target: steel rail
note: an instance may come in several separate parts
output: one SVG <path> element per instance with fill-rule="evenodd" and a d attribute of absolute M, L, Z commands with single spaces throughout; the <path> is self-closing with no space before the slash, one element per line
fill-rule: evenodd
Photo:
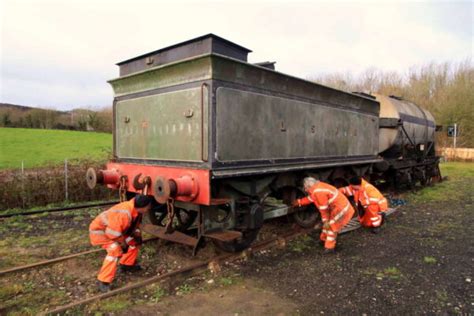
<path fill-rule="evenodd" d="M 258 243 L 251 247 L 241 252 L 234 254 L 225 254 L 192 264 L 186 267 L 160 275 L 157 275 L 141 281 L 127 285 L 121 288 L 116 289 L 78 301 L 49 310 L 44 311 L 39 315 L 54 315 L 62 313 L 70 309 L 77 307 L 99 300 L 103 299 L 139 288 L 182 274 L 186 274 L 206 269 L 211 262 L 232 261 L 242 258 L 242 254 L 247 253 L 247 254 L 262 250 L 277 245 L 281 242 L 282 239 L 286 240 L 290 240 L 305 234 L 306 234 L 314 229 L 300 229 L 300 230 L 287 233 L 279 237 L 275 237 L 265 241 Z"/>
<path fill-rule="evenodd" d="M 55 258 L 34 263 L 2 270 L 0 272 L 0 276 L 10 273 L 16 272 L 36 267 L 51 264 L 58 262 L 64 261 L 80 256 L 88 254 L 102 251 L 104 249 L 94 249 L 78 253 L 69 255 Z M 347 226 L 342 229 L 341 234 L 357 229 L 361 227 L 359 223 L 353 219 Z M 390 208 L 387 213 L 387 217 L 388 216 L 395 212 L 400 206 L 394 208 Z M 158 237 L 155 237 L 144 240 L 143 243 L 150 241 L 159 239 Z M 306 232 L 313 230 L 312 228 Z"/>
<path fill-rule="evenodd" d="M 104 251 L 104 249 L 99 248 L 97 249 L 93 249 L 82 252 L 64 256 L 46 260 L 30 264 L 15 267 L 3 270 L 0 271 L 0 276 L 11 273 L 25 270 L 36 267 L 43 266 L 71 259 L 81 256 L 93 253 Z M 155 237 L 147 239 L 142 242 L 145 243 L 150 241 L 159 239 L 160 238 Z"/>
<path fill-rule="evenodd" d="M 0 214 L 0 218 L 6 218 L 16 216 L 24 216 L 42 213 L 46 213 L 59 212 L 70 210 L 80 209 L 84 209 L 92 207 L 98 207 L 112 205 L 120 202 L 117 200 L 114 201 L 97 203 L 91 204 L 87 204 L 72 206 L 58 208 L 54 208 L 38 210 L 31 211 L 27 212 L 23 212 L 6 214 Z M 0 213 L 4 212 L 6 211 L 0 211 Z"/>

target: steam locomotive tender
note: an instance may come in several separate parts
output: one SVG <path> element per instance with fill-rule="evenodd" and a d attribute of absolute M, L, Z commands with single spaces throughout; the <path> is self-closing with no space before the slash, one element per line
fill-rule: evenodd
<path fill-rule="evenodd" d="M 439 175 L 438 160 L 434 153 L 434 120 L 430 113 L 400 98 L 344 92 L 274 71 L 274 63 L 247 63 L 248 49 L 213 34 L 209 34 L 118 63 L 121 76 L 110 81 L 115 93 L 113 107 L 114 119 L 113 160 L 108 163 L 105 170 L 88 170 L 87 179 L 90 188 L 100 183 L 119 190 L 129 198 L 138 192 L 153 195 L 156 202 L 150 214 L 151 225 L 145 225 L 145 230 L 161 238 L 193 246 L 195 251 L 203 238 L 208 238 L 224 251 L 238 251 L 248 247 L 256 237 L 265 220 L 289 215 L 302 227 L 312 227 L 318 220 L 318 213 L 313 206 L 301 209 L 288 207 L 295 198 L 302 197 L 301 179 L 309 175 L 336 185 L 344 185 L 351 176 L 359 175 L 396 184 L 421 182 L 425 184 Z M 197 229 L 188 230 L 194 222 Z"/>

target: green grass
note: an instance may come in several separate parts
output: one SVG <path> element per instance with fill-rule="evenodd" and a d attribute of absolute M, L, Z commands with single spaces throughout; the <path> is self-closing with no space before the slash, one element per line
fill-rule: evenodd
<path fill-rule="evenodd" d="M 458 199 L 462 199 L 465 191 L 463 190 L 459 190 L 459 186 L 463 186 L 467 185 L 474 189 L 474 163 L 452 162 L 442 163 L 440 165 L 442 177 L 447 176 L 449 180 L 438 183 L 433 186 L 424 188 L 418 192 L 412 193 L 407 195 L 407 199 L 412 202 L 420 202 L 418 203 L 445 201 L 449 195 L 449 198 L 454 200 Z"/>
<path fill-rule="evenodd" d="M 131 306 L 131 297 L 127 295 L 121 295 L 105 300 L 103 300 L 100 305 L 100 311 L 108 313 L 113 313 L 121 311 L 126 309 Z"/>
<path fill-rule="evenodd" d="M 435 264 L 437 262 L 436 258 L 429 256 L 425 256 L 423 259 L 424 262 L 428 264 Z"/>
<path fill-rule="evenodd" d="M 25 168 L 37 167 L 45 165 L 49 163 L 58 163 L 62 162 L 66 159 L 88 158 L 93 159 L 106 159 L 112 147 L 112 134 L 102 133 L 58 130 L 33 129 L 14 128 L 0 128 L 0 169 L 12 168 L 16 169 L 21 167 L 21 162 L 24 161 Z"/>
<path fill-rule="evenodd" d="M 151 300 L 155 303 L 156 303 L 161 300 L 162 300 L 162 298 L 166 296 L 166 291 L 160 287 L 158 286 L 153 292 L 153 294 L 151 296 Z"/>
<path fill-rule="evenodd" d="M 289 247 L 292 251 L 296 252 L 300 252 L 300 253 L 310 249 L 313 247 L 312 242 L 313 244 L 313 240 L 310 236 L 306 235 L 304 235 L 300 237 L 293 240 L 289 243 Z"/>
<path fill-rule="evenodd" d="M 182 285 L 178 287 L 177 291 L 177 295 L 186 295 L 190 293 L 191 293 L 194 288 L 190 285 L 186 284 L 182 284 Z"/>
<path fill-rule="evenodd" d="M 378 280 L 388 279 L 393 280 L 399 280 L 404 277 L 403 276 L 402 272 L 396 267 L 388 267 L 382 270 L 378 270 L 378 269 L 371 267 L 369 267 L 365 269 L 360 271 L 363 274 L 369 276 L 374 276 Z"/>

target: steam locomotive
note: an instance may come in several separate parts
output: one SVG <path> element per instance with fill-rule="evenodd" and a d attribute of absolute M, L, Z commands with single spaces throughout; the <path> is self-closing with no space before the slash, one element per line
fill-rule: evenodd
<path fill-rule="evenodd" d="M 153 195 L 156 202 L 150 214 L 151 225 L 145 225 L 143 229 L 161 238 L 192 246 L 196 251 L 202 239 L 210 239 L 224 251 L 239 251 L 249 246 L 267 219 L 289 215 L 302 227 L 312 227 L 319 219 L 314 206 L 296 210 L 289 206 L 293 200 L 304 195 L 301 186 L 302 178 L 309 175 L 338 186 L 346 184 L 350 176 L 361 175 L 373 181 L 390 183 L 396 186 L 419 183 L 425 185 L 440 175 L 434 146 L 435 124 L 432 114 L 418 106 L 399 97 L 345 92 L 275 71 L 273 62 L 253 64 L 246 61 L 250 50 L 213 34 L 209 34 L 117 63 L 121 76 L 109 81 L 114 90 L 113 115 L 114 125 L 113 149 L 114 157 L 103 170 L 88 169 L 86 177 L 90 189 L 99 183 L 120 191 L 125 199 L 137 193 Z"/>

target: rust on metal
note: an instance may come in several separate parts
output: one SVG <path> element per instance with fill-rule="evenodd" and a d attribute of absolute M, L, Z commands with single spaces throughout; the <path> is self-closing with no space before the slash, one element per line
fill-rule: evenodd
<path fill-rule="evenodd" d="M 226 204 L 231 202 L 233 200 L 230 198 L 212 198 L 209 205 L 221 205 Z"/>
<path fill-rule="evenodd" d="M 11 268 L 0 271 L 0 276 L 3 275 L 10 273 L 26 270 L 31 268 L 52 264 L 58 262 L 64 261 L 75 258 L 80 256 L 103 251 L 103 249 L 99 248 L 97 249 L 93 249 L 86 251 L 78 253 L 47 260 L 21 266 Z M 157 240 L 158 239 L 154 237 L 144 240 L 143 243 L 146 243 L 153 240 Z"/>
<path fill-rule="evenodd" d="M 73 206 L 60 208 L 55 208 L 38 210 L 26 212 L 22 212 L 5 214 L 0 214 L 0 218 L 4 218 L 16 216 L 25 216 L 37 214 L 42 213 L 46 213 L 59 212 L 71 210 L 77 210 L 89 208 L 96 207 L 106 206 L 115 204 L 119 202 L 118 200 L 114 200 L 114 201 L 99 203 L 80 205 Z M 5 211 L 0 211 L 0 213 L 4 212 Z"/>
<path fill-rule="evenodd" d="M 176 184 L 172 181 L 170 181 L 166 178 L 162 176 L 158 176 L 155 180 L 154 185 L 154 196 L 157 201 L 161 204 L 163 204 L 167 202 L 169 198 L 175 195 L 176 189 Z"/>
<path fill-rule="evenodd" d="M 88 168 L 87 172 L 86 173 L 86 179 L 87 185 L 90 189 L 94 189 L 98 182 L 99 183 L 103 183 L 103 174 L 101 173 L 97 174 L 94 168 Z"/>
<path fill-rule="evenodd" d="M 140 179 L 142 173 L 140 173 L 136 175 L 133 180 L 133 185 L 136 190 L 141 190 L 145 189 L 146 186 L 150 186 L 151 184 L 151 179 L 149 176 L 145 176 L 143 179 Z"/>
<path fill-rule="evenodd" d="M 219 231 L 216 231 L 203 234 L 205 235 L 203 236 L 219 240 L 225 242 L 232 241 L 242 237 L 242 232 L 230 230 L 223 230 Z"/>
<path fill-rule="evenodd" d="M 187 235 L 176 230 L 170 233 L 166 233 L 166 228 L 150 224 L 146 224 L 141 226 L 142 230 L 148 233 L 161 239 L 183 244 L 194 247 L 198 244 L 198 239 Z"/>
<path fill-rule="evenodd" d="M 38 262 L 26 265 L 11 268 L 0 271 L 0 276 L 3 275 L 10 273 L 16 272 L 36 267 L 50 264 L 63 261 L 83 255 L 103 251 L 103 249 L 95 249 L 83 252 L 65 256 L 52 259 Z"/>

